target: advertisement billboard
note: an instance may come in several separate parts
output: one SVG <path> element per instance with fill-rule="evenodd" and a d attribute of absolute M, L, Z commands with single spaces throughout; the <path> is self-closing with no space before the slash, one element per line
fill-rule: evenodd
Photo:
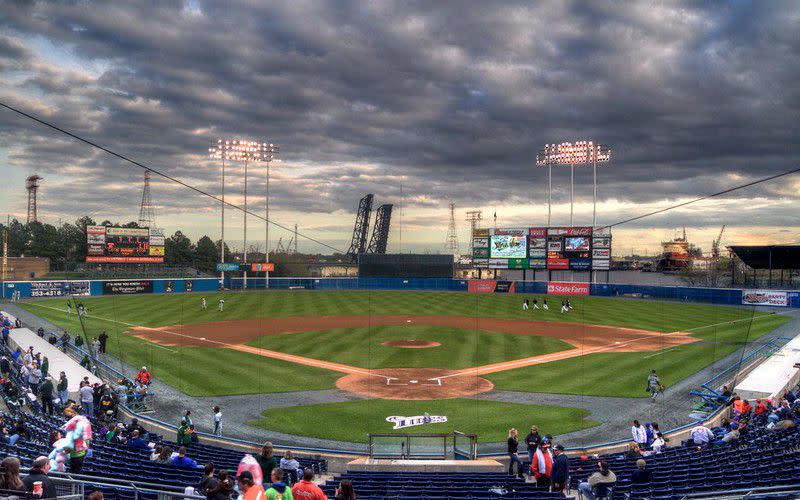
<path fill-rule="evenodd" d="M 610 259 L 610 249 L 606 248 L 594 248 L 592 251 L 592 258 L 597 259 Z"/>
<path fill-rule="evenodd" d="M 493 293 L 497 284 L 496 280 L 468 280 L 468 293 Z"/>
<path fill-rule="evenodd" d="M 474 248 L 473 251 L 473 258 L 478 259 L 484 258 L 488 258 L 489 256 L 489 249 L 487 248 Z"/>
<path fill-rule="evenodd" d="M 474 238 L 473 239 L 473 248 L 488 248 L 489 244 L 489 241 L 488 237 L 476 237 Z"/>
<path fill-rule="evenodd" d="M 31 283 L 31 288 L 30 297 L 57 297 L 71 295 L 89 296 L 89 281 L 70 282 L 66 281 L 35 281 Z"/>
<path fill-rule="evenodd" d="M 532 258 L 543 258 L 547 257 L 547 251 L 544 247 L 540 249 L 530 249 L 529 252 L 529 257 Z"/>
<path fill-rule="evenodd" d="M 592 262 L 592 268 L 596 270 L 609 270 L 610 268 L 610 260 L 608 259 L 593 259 Z"/>
<path fill-rule="evenodd" d="M 565 251 L 570 252 L 578 252 L 589 251 L 591 246 L 590 237 L 580 236 L 578 237 L 566 237 L 564 240 L 564 245 Z"/>
<path fill-rule="evenodd" d="M 547 294 L 587 296 L 590 294 L 590 283 L 562 282 L 551 281 L 547 283 Z"/>
<path fill-rule="evenodd" d="M 569 260 L 569 268 L 572 270 L 576 270 L 581 271 L 590 270 L 592 266 L 592 260 L 588 258 L 573 258 Z"/>
<path fill-rule="evenodd" d="M 164 261 L 164 236 L 159 232 L 151 233 L 149 228 L 103 226 L 86 226 L 87 255 L 86 262 L 93 263 L 159 263 Z M 153 246 L 153 240 L 158 244 Z"/>
<path fill-rule="evenodd" d="M 153 289 L 153 283 L 149 280 L 116 280 L 112 281 L 103 281 L 102 290 L 103 295 L 121 295 L 145 293 L 152 293 Z"/>
<path fill-rule="evenodd" d="M 556 270 L 569 270 L 569 259 L 565 259 L 561 258 L 552 259 L 548 258 L 547 261 L 547 269 Z"/>
<path fill-rule="evenodd" d="M 511 235 L 499 235 L 495 234 L 490 237 L 490 258 L 527 258 L 527 241 L 525 236 Z"/>
<path fill-rule="evenodd" d="M 593 227 L 567 227 L 565 228 L 548 228 L 548 236 L 592 236 Z"/>
<path fill-rule="evenodd" d="M 164 257 L 136 257 L 114 256 L 86 256 L 86 263 L 164 263 Z"/>
<path fill-rule="evenodd" d="M 251 271 L 256 272 L 274 272 L 274 263 L 251 263 L 250 266 Z"/>
<path fill-rule="evenodd" d="M 546 263 L 547 263 L 546 259 L 542 258 L 532 258 L 530 259 L 529 260 L 529 268 L 532 269 L 546 269 Z"/>
<path fill-rule="evenodd" d="M 786 307 L 789 305 L 788 294 L 786 291 L 762 290 L 742 290 L 742 304 L 747 305 L 758 305 L 771 306 Z"/>
<path fill-rule="evenodd" d="M 241 270 L 240 269 L 240 264 L 238 263 L 232 263 L 228 262 L 230 263 L 217 263 L 216 268 L 217 271 L 229 271 L 233 272 Z"/>

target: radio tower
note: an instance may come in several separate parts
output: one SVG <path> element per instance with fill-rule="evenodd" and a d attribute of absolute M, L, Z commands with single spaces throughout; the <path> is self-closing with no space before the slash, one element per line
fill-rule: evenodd
<path fill-rule="evenodd" d="M 466 221 L 470 223 L 470 254 L 471 256 L 473 252 L 473 237 L 475 229 L 478 227 L 478 223 L 482 220 L 482 213 L 479 209 L 474 211 L 466 211 Z"/>
<path fill-rule="evenodd" d="M 28 194 L 27 223 L 36 222 L 38 221 L 37 210 L 37 192 L 39 185 L 38 181 L 42 180 L 42 177 L 35 174 L 26 178 L 26 187 Z"/>
<path fill-rule="evenodd" d="M 446 250 L 450 252 L 454 255 L 458 255 L 459 251 L 459 248 L 456 230 L 455 219 L 455 203 L 451 202 L 449 205 L 450 213 L 450 219 L 449 226 L 446 239 Z"/>
<path fill-rule="evenodd" d="M 146 228 L 144 227 L 151 228 L 155 226 L 154 214 L 154 210 L 151 198 L 150 179 L 151 172 L 148 170 L 144 170 L 144 182 L 138 223 L 139 227 Z"/>

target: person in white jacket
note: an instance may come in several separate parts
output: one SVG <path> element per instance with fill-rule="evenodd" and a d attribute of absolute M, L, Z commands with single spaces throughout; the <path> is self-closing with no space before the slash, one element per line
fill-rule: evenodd
<path fill-rule="evenodd" d="M 647 439 L 646 430 L 644 426 L 642 426 L 638 420 L 634 420 L 633 425 L 631 429 L 633 441 L 641 448 L 646 447 L 647 443 Z"/>
<path fill-rule="evenodd" d="M 691 436 L 694 444 L 700 447 L 706 446 L 715 439 L 714 433 L 708 427 L 702 426 L 697 426 L 691 430 Z"/>

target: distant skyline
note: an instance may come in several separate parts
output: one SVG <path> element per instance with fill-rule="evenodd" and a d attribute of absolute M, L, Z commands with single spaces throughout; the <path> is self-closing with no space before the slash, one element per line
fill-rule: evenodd
<path fill-rule="evenodd" d="M 395 203 L 389 251 L 402 251 L 444 251 L 450 200 L 456 203 L 459 244 L 464 252 L 470 244 L 464 212 L 480 208 L 487 226 L 496 210 L 499 227 L 545 225 L 547 213 L 547 172 L 535 165 L 535 152 L 546 143 L 592 139 L 613 146 L 612 163 L 599 169 L 598 226 L 800 166 L 800 37 L 800 5 L 795 2 L 667 3 L 560 2 L 284 2 L 176 0 L 153 3 L 6 2 L 0 10 L 0 99 L 219 196 L 220 164 L 207 158 L 207 149 L 217 137 L 253 138 L 279 143 L 282 161 L 272 166 L 270 215 L 278 222 L 346 251 L 359 197 L 374 192 L 376 204 Z M 25 220 L 24 177 L 41 174 L 40 218 L 50 224 L 83 216 L 122 221 L 137 220 L 143 171 L 0 109 L 0 212 Z M 799 243 L 800 176 L 793 176 L 614 229 L 614 255 L 657 252 L 660 242 L 686 226 L 689 239 L 707 252 L 723 224 L 728 224 L 722 244 Z M 204 234 L 219 239 L 219 204 L 155 177 L 152 190 L 158 224 L 170 234 L 179 228 L 195 240 Z M 591 169 L 575 169 L 575 225 L 590 225 L 592 209 Z M 569 217 L 569 171 L 554 168 L 553 225 L 566 225 Z M 249 209 L 264 214 L 264 168 L 252 166 Z M 230 165 L 226 190 L 230 202 L 242 205 L 243 169 Z M 235 246 L 241 239 L 242 217 L 229 210 L 225 238 Z M 248 222 L 248 240 L 264 241 L 263 221 Z M 291 234 L 270 229 L 272 247 Z M 300 239 L 300 251 L 321 251 L 320 246 Z"/>

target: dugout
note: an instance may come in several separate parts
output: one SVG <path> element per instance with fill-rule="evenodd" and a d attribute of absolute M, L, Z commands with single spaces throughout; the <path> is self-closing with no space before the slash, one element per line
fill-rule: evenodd
<path fill-rule="evenodd" d="M 361 254 L 358 261 L 359 277 L 392 277 L 415 278 L 452 278 L 454 270 L 454 257 L 450 254 Z"/>

